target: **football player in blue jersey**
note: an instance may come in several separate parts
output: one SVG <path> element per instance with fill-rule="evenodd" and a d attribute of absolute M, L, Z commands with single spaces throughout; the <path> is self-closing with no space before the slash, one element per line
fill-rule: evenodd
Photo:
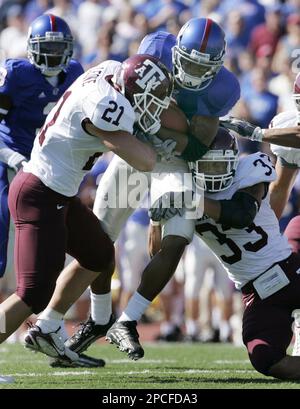
<path fill-rule="evenodd" d="M 188 21 L 182 28 L 177 37 L 167 32 L 156 32 L 145 37 L 139 48 L 138 53 L 152 55 L 158 58 L 172 71 L 177 84 L 174 95 L 178 106 L 190 121 L 189 135 L 181 134 L 171 146 L 181 155 L 173 162 L 159 163 L 153 172 L 188 172 L 187 161 L 195 161 L 205 154 L 218 129 L 220 116 L 226 115 L 238 100 L 240 95 L 240 88 L 237 78 L 223 66 L 226 46 L 225 34 L 221 27 L 209 18 L 196 18 Z M 156 254 L 143 272 L 141 283 L 122 315 L 107 333 L 107 338 L 118 345 L 120 349 L 127 352 L 131 359 L 140 359 L 145 354 L 139 343 L 136 324 L 147 307 L 173 275 L 186 246 L 192 239 L 194 231 L 194 221 L 184 217 L 179 217 L 171 221 L 169 226 L 164 226 L 163 238 L 160 251 Z M 67 341 L 66 345 L 77 352 L 81 352 L 96 339 L 103 335 L 103 311 L 111 311 L 100 306 L 111 299 L 108 293 L 104 298 L 100 276 L 91 286 L 92 297 L 91 317 L 73 337 Z M 96 199 L 94 211 L 104 225 L 112 240 L 118 236 L 118 225 L 122 223 L 124 216 L 110 209 L 103 215 L 101 200 Z M 175 139 L 173 131 L 162 129 L 157 135 L 168 142 L 170 138 Z M 100 184 L 98 190 L 100 196 L 108 187 Z M 115 163 L 109 166 L 113 179 L 115 175 L 112 166 L 118 171 Z M 152 244 L 157 247 L 154 239 L 157 233 L 153 232 Z M 113 227 L 107 220 L 113 220 Z M 106 322 L 111 318 L 108 313 Z"/>
<path fill-rule="evenodd" d="M 157 135 L 168 143 L 168 138 L 176 139 L 177 145 L 172 145 L 175 152 L 181 152 L 181 158 L 188 162 L 194 161 L 202 157 L 207 151 L 217 132 L 219 125 L 219 117 L 227 115 L 240 97 L 240 88 L 237 78 L 223 66 L 226 48 L 225 33 L 217 23 L 208 18 L 193 18 L 183 26 L 176 37 L 168 32 L 156 32 L 145 37 L 140 46 L 138 52 L 156 56 L 172 70 L 176 85 L 174 91 L 173 96 L 178 106 L 189 120 L 189 132 L 186 136 L 181 135 L 175 138 L 173 131 L 161 130 Z M 160 244 L 160 227 L 152 226 L 151 237 L 152 246 L 157 250 L 161 244 L 161 249 L 154 257 L 143 273 L 141 283 L 119 319 L 110 329 L 107 334 L 107 339 L 118 346 L 134 359 L 140 359 L 144 353 L 139 343 L 137 332 L 134 325 L 151 301 L 157 296 L 174 273 L 186 246 L 193 238 L 193 228 L 188 231 L 188 222 L 193 226 L 193 220 L 182 220 L 176 219 L 176 225 L 169 229 L 166 223 Z M 160 213 L 159 218 L 165 220 L 165 215 Z M 95 282 L 90 288 L 96 287 Z M 184 215 L 179 219 L 185 219 Z"/>
<path fill-rule="evenodd" d="M 71 59 L 73 52 L 73 38 L 68 25 L 63 19 L 50 14 L 38 17 L 29 27 L 28 40 L 28 59 L 8 59 L 0 69 L 0 195 L 1 200 L 0 213 L 0 278 L 4 275 L 6 266 L 9 223 L 9 214 L 7 205 L 8 183 L 8 170 L 18 171 L 24 161 L 29 159 L 36 133 L 43 124 L 48 113 L 64 92 L 78 76 L 82 74 L 83 70 L 79 62 Z"/>
<path fill-rule="evenodd" d="M 28 54 L 28 59 L 8 59 L 0 69 L 0 203 L 0 278 L 4 275 L 7 261 L 7 252 L 10 218 L 7 201 L 9 182 L 22 165 L 30 156 L 37 130 L 42 126 L 49 112 L 65 91 L 83 72 L 81 64 L 72 58 L 74 40 L 68 24 L 61 18 L 50 14 L 44 14 L 35 19 L 29 27 L 27 48 Z M 83 356 L 80 362 L 82 366 L 103 366 L 105 361 L 90 359 Z M 60 366 L 60 362 L 54 361 L 52 366 Z"/>

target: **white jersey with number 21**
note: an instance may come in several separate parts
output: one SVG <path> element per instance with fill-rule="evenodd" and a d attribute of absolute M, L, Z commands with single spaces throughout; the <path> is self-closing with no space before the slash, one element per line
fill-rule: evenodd
<path fill-rule="evenodd" d="M 98 157 L 104 152 L 108 150 L 102 143 L 100 138 L 91 135 L 84 130 L 84 120 L 89 119 L 96 127 L 105 131 L 124 131 L 132 133 L 135 116 L 133 108 L 128 100 L 112 86 L 110 79 L 119 68 L 121 63 L 114 61 L 105 61 L 80 76 L 64 94 L 49 114 L 44 126 L 36 137 L 30 161 L 24 167 L 24 171 L 33 173 L 47 186 L 57 192 L 70 197 L 76 195 L 80 184 L 84 176 L 91 168 Z"/>

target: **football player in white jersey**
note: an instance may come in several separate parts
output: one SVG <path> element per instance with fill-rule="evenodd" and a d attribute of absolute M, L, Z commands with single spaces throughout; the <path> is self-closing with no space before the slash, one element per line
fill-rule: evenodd
<path fill-rule="evenodd" d="M 277 175 L 277 179 L 270 185 L 270 203 L 278 219 L 281 217 L 284 208 L 287 202 L 300 166 L 300 149 L 271 145 L 271 150 L 277 157 L 276 169 Z M 293 96 L 295 103 L 295 109 L 293 110 L 282 112 L 274 117 L 270 124 L 270 128 L 280 128 L 284 129 L 293 126 L 300 125 L 300 72 L 296 78 L 294 83 Z"/>
<path fill-rule="evenodd" d="M 111 150 L 140 171 L 149 171 L 155 166 L 156 154 L 150 146 L 137 140 L 132 134 L 135 121 L 147 133 L 152 127 L 159 128 L 161 111 L 168 107 L 173 86 L 173 80 L 167 68 L 156 58 L 145 55 L 136 55 L 122 62 L 107 61 L 93 68 L 78 78 L 64 94 L 48 116 L 34 143 L 31 159 L 14 179 L 9 192 L 9 206 L 16 227 L 15 250 L 15 264 L 17 276 L 17 292 L 1 304 L 0 311 L 6 319 L 6 332 L 0 335 L 1 343 L 32 313 L 39 313 L 47 306 L 55 288 L 56 279 L 63 268 L 66 251 L 76 259 L 72 263 L 77 275 L 72 282 L 65 274 L 61 309 L 47 311 L 27 335 L 26 346 L 36 350 L 46 343 L 50 356 L 73 361 L 78 358 L 75 352 L 65 353 L 60 326 L 52 323 L 60 323 L 64 311 L 101 272 L 110 290 L 110 280 L 114 267 L 114 247 L 110 239 L 101 227 L 97 218 L 76 196 L 80 183 L 97 158 L 104 152 Z M 57 291 L 61 296 L 59 287 L 60 277 Z"/>
<path fill-rule="evenodd" d="M 276 179 L 275 170 L 268 155 L 260 152 L 238 159 L 238 154 L 236 140 L 227 130 L 220 128 L 209 152 L 191 166 L 197 184 L 204 188 L 206 193 L 204 201 L 204 216 L 196 222 L 196 232 L 212 250 L 227 270 L 229 277 L 242 292 L 245 309 L 243 317 L 243 341 L 247 348 L 250 360 L 255 369 L 263 374 L 281 379 L 300 379 L 300 357 L 287 355 L 286 351 L 292 338 L 292 311 L 300 306 L 299 292 L 300 288 L 300 256 L 292 251 L 285 236 L 281 235 L 277 218 L 269 203 L 268 184 Z"/>

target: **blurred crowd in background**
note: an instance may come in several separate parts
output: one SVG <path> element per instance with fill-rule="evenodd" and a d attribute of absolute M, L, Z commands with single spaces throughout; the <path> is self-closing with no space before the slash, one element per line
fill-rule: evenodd
<path fill-rule="evenodd" d="M 168 31 L 176 35 L 184 23 L 192 17 L 210 17 L 220 24 L 226 32 L 227 48 L 225 66 L 237 75 L 241 86 L 241 98 L 231 113 L 266 129 L 276 113 L 293 108 L 292 85 L 300 66 L 300 0 L 181 0 L 52 0 L 0 0 L 0 58 L 2 62 L 8 58 L 26 58 L 27 31 L 30 24 L 35 18 L 48 11 L 65 19 L 72 30 L 76 43 L 74 58 L 78 59 L 86 69 L 108 59 L 121 61 L 136 53 L 139 43 L 146 34 L 159 30 Z M 234 330 L 240 327 L 240 297 L 227 278 L 226 273 L 215 258 L 199 239 L 195 239 L 186 252 L 173 280 L 167 285 L 159 299 L 155 301 L 144 318 L 145 322 L 161 322 L 160 329 L 152 338 L 168 341 L 219 341 L 241 343 L 241 333 Z M 147 250 L 148 218 L 146 210 L 138 210 L 127 223 L 117 245 L 117 269 L 114 282 L 115 312 L 124 305 L 139 284 L 139 275 L 149 260 Z M 81 198 L 92 207 L 96 186 L 109 161 L 109 155 L 105 155 L 87 177 L 80 191 Z M 299 213 L 300 180 L 295 185 L 281 222 L 282 231 L 290 218 Z M 74 320 L 85 319 L 88 307 L 88 300 L 84 295 L 68 316 Z M 267 145 L 260 146 L 250 141 L 239 141 L 241 152 L 250 153 L 261 150 L 271 153 Z M 14 290 L 12 262 L 10 262 L 8 278 L 2 282 L 2 294 Z M 10 243 L 10 252 L 13 252 L 13 243 Z"/>

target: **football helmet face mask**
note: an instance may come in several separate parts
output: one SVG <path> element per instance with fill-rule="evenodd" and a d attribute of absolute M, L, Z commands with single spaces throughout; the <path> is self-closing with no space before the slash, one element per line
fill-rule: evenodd
<path fill-rule="evenodd" d="M 225 52 L 226 48 L 225 33 L 219 25 L 209 18 L 193 18 L 186 23 L 181 29 L 178 34 L 176 44 L 172 49 L 173 71 L 175 81 L 183 88 L 196 91 L 207 87 L 221 68 L 224 62 Z"/>
<path fill-rule="evenodd" d="M 168 108 L 171 98 L 171 94 L 173 90 L 173 80 L 171 74 L 165 66 L 155 57 L 148 55 L 139 54 L 129 58 L 123 62 L 119 70 L 112 79 L 114 83 L 118 85 L 121 91 L 130 102 L 133 107 L 136 114 L 136 119 L 140 128 L 146 133 L 155 134 L 160 128 L 160 116 L 163 110 Z"/>
<path fill-rule="evenodd" d="M 232 184 L 238 163 L 238 150 L 236 138 L 230 134 L 228 130 L 220 127 L 214 140 L 211 145 L 210 150 L 200 159 L 195 162 L 190 162 L 189 164 L 196 186 L 201 189 L 209 193 L 216 193 L 228 189 Z"/>
<path fill-rule="evenodd" d="M 300 73 L 298 73 L 295 80 L 293 90 L 293 98 L 295 102 L 296 107 L 298 111 L 298 122 L 300 122 Z"/>
<path fill-rule="evenodd" d="M 41 70 L 42 73 L 47 76 L 53 76 L 57 75 L 66 68 L 73 54 L 73 38 L 68 24 L 62 19 L 51 14 L 44 14 L 33 21 L 29 28 L 27 44 L 28 57 L 31 63 Z"/>

